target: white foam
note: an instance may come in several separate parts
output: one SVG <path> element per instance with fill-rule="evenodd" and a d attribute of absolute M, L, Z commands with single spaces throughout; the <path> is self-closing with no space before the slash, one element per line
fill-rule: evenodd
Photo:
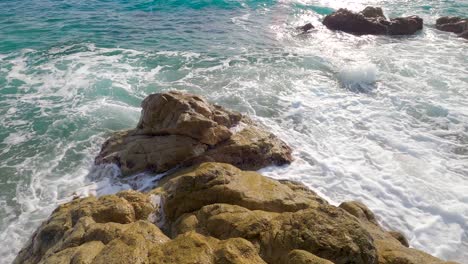
<path fill-rule="evenodd" d="M 32 135 L 27 133 L 11 133 L 13 134 L 9 134 L 3 141 L 4 144 L 10 145 L 14 145 L 25 142 L 32 137 Z"/>
<path fill-rule="evenodd" d="M 242 30 L 242 34 L 254 34 L 256 39 L 247 45 L 234 44 L 224 50 L 237 54 L 215 57 L 200 53 L 135 51 L 127 49 L 106 49 L 87 44 L 76 53 L 74 45 L 55 49 L 44 54 L 31 50 L 25 50 L 11 59 L 0 58 L 10 66 L 1 69 L 9 83 L 19 79 L 23 84 L 15 96 L 5 95 L 2 102 L 9 106 L 0 123 L 8 136 L 2 142 L 0 165 L 15 176 L 11 180 L 17 187 L 15 199 L 0 198 L 0 210 L 9 216 L 0 221 L 0 241 L 10 241 L 0 246 L 0 255 L 8 263 L 37 227 L 57 205 L 78 196 L 103 195 L 130 188 L 145 190 L 154 186 L 161 175 L 140 174 L 123 182 L 113 167 L 92 169 L 93 159 L 109 132 L 134 127 L 139 117 L 139 103 L 148 93 L 172 89 L 180 89 L 199 94 L 218 104 L 253 115 L 293 147 L 295 162 L 290 166 L 262 169 L 267 176 L 302 181 L 335 205 L 347 200 L 360 200 L 371 208 L 384 226 L 402 231 L 410 240 L 412 246 L 446 259 L 467 260 L 468 197 L 466 193 L 468 120 L 466 69 L 468 48 L 457 38 L 450 38 L 427 27 L 422 34 L 412 38 L 360 37 L 327 30 L 318 23 L 311 37 L 297 37 L 290 29 L 307 21 L 319 21 L 322 17 L 312 12 L 288 14 L 291 10 L 283 6 L 260 10 L 233 20 Z M 174 70 L 168 65 L 145 67 L 148 58 L 159 57 L 179 60 L 180 68 Z M 343 85 L 369 86 L 372 93 L 353 93 Z M 36 64 L 29 63 L 40 56 L 48 56 L 49 60 Z M 195 69 L 196 62 L 210 62 L 209 67 Z M 265 48 L 255 49 L 258 39 L 265 39 Z M 271 24 L 271 18 L 281 16 L 277 23 Z M 324 1 L 332 7 L 343 4 Z M 177 73 L 180 78 L 164 78 Z"/>
<path fill-rule="evenodd" d="M 342 68 L 339 73 L 338 77 L 341 83 L 346 87 L 352 90 L 367 92 L 370 91 L 377 80 L 377 67 L 373 64 L 367 63 L 369 64 L 362 64 L 347 66 Z"/>
<path fill-rule="evenodd" d="M 150 199 L 155 209 L 148 217 L 148 220 L 153 223 L 155 223 L 158 227 L 162 228 L 164 226 L 165 222 L 165 216 L 163 208 L 164 203 L 162 197 L 159 195 L 150 195 Z"/>

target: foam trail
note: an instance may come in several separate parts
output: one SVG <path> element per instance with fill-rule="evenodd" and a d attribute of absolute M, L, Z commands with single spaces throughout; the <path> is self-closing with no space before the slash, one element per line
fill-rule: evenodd
<path fill-rule="evenodd" d="M 77 1 L 47 7 L 47 16 L 37 12 L 45 1 L 31 1 L 27 6 L 21 0 L 0 1 L 0 11 L 19 14 L 15 18 L 7 14 L 9 21 L 17 21 L 24 30 L 4 26 L 0 31 L 6 39 L 0 45 L 0 217 L 0 257 L 8 264 L 33 232 L 57 205 L 70 200 L 76 195 L 103 195 L 130 188 L 144 190 L 154 187 L 161 175 L 140 174 L 123 181 L 115 167 L 93 167 L 93 160 L 101 145 L 111 132 L 135 127 L 139 117 L 141 100 L 150 93 L 175 89 L 198 94 L 213 102 L 250 115 L 268 127 L 293 147 L 296 160 L 291 166 L 261 170 L 268 176 L 301 181 L 335 205 L 347 200 L 360 200 L 371 208 L 384 226 L 402 231 L 409 238 L 411 245 L 445 259 L 453 259 L 465 264 L 468 257 L 467 223 L 468 219 L 468 201 L 466 186 L 468 171 L 468 105 L 465 100 L 468 93 L 468 56 L 468 47 L 464 40 L 426 26 L 422 32 L 412 37 L 356 36 L 326 29 L 320 22 L 325 14 L 336 8 L 362 9 L 369 1 L 290 0 L 274 1 L 245 1 L 246 5 L 222 8 L 225 1 L 218 1 L 214 7 L 206 0 L 202 7 L 184 3 L 183 7 L 172 9 L 138 1 L 100 1 L 95 11 Z M 387 17 L 420 14 L 428 26 L 440 15 L 464 15 L 466 7 L 456 1 L 430 1 L 421 6 L 421 1 L 374 1 L 384 7 Z M 300 37 L 293 29 L 311 21 L 317 29 Z M 45 35 L 42 30 L 49 30 L 48 25 L 60 26 L 62 30 L 52 30 Z M 84 19 L 88 26 L 76 25 Z M 58 22 L 49 21 L 50 17 L 59 18 Z M 22 43 L 26 31 L 28 42 Z M 82 10 L 91 14 L 83 17 Z"/>

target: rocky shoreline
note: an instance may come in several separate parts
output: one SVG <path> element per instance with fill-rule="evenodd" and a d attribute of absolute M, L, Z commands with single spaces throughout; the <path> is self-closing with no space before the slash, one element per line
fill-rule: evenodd
<path fill-rule="evenodd" d="M 121 167 L 122 177 L 145 171 L 160 172 L 175 170 L 160 180 L 155 188 L 147 192 L 125 191 L 100 197 L 79 198 L 59 206 L 37 230 L 15 259 L 14 263 L 68 264 L 129 263 L 279 263 L 290 264 L 313 263 L 319 264 L 372 263 L 392 264 L 449 263 L 410 247 L 405 237 L 400 232 L 383 230 L 373 213 L 362 203 L 354 201 L 344 202 L 337 207 L 332 205 L 302 184 L 285 180 L 274 180 L 253 171 L 265 166 L 289 164 L 292 160 L 291 149 L 285 143 L 245 116 L 211 104 L 199 96 L 176 92 L 149 95 L 142 103 L 142 114 L 137 128 L 112 135 L 104 144 L 95 164 L 114 163 Z"/>

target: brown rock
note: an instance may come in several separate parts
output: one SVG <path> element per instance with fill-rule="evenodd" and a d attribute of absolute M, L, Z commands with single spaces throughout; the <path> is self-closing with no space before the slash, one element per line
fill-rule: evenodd
<path fill-rule="evenodd" d="M 419 263 L 440 264 L 444 262 L 423 252 L 403 246 L 398 235 L 385 231 L 380 227 L 371 211 L 361 203 L 348 202 L 336 207 L 329 204 L 303 185 L 295 182 L 273 180 L 254 172 L 242 171 L 232 165 L 216 163 L 204 163 L 172 174 L 161 180 L 158 187 L 147 194 L 131 191 L 96 198 L 92 197 L 74 200 L 58 207 L 47 220 L 40 226 L 24 249 L 19 253 L 13 264 L 30 264 L 34 263 L 61 264 L 145 263 L 157 264 L 170 263 L 187 264 L 191 263 L 222 264 L 308 263 L 323 264 L 335 263 L 376 264 L 414 264 Z M 153 223 L 154 219 L 161 219 L 160 225 L 165 234 Z M 156 202 L 155 196 L 159 196 L 160 204 Z"/>
<path fill-rule="evenodd" d="M 385 20 L 386 18 L 383 13 L 383 10 L 379 7 L 377 7 L 367 6 L 365 9 L 360 12 L 364 17 L 371 18 L 381 18 Z"/>
<path fill-rule="evenodd" d="M 161 195 L 164 202 L 164 210 L 167 220 L 174 221 L 182 214 L 199 210 L 202 206 L 214 203 L 227 203 L 241 206 L 253 210 L 260 209 L 274 212 L 295 211 L 306 208 L 314 204 L 326 203 L 311 191 L 296 192 L 288 186 L 277 181 L 265 177 L 257 173 L 249 171 L 242 171 L 232 165 L 219 163 L 204 163 L 179 171 L 160 180 L 159 187 L 150 192 L 153 194 Z"/>
<path fill-rule="evenodd" d="M 461 33 L 468 29 L 468 19 L 464 19 L 459 17 L 442 17 L 436 20 L 436 28 L 442 31 L 444 31 L 456 33 Z"/>
<path fill-rule="evenodd" d="M 333 262 L 320 258 L 306 251 L 302 250 L 292 250 L 288 255 L 289 260 L 288 260 L 287 264 L 333 264 Z"/>
<path fill-rule="evenodd" d="M 417 16 L 411 16 L 407 17 L 404 17 L 394 18 L 390 20 L 390 24 L 388 26 L 388 33 L 386 34 L 393 35 L 411 35 L 415 33 L 423 28 L 423 19 Z"/>
<path fill-rule="evenodd" d="M 458 35 L 458 37 L 459 37 L 463 38 L 468 39 L 468 30 L 465 30 L 465 31 Z"/>
<path fill-rule="evenodd" d="M 198 96 L 174 91 L 170 91 L 172 92 L 152 94 L 145 98 L 142 104 L 142 112 L 140 120 L 137 127 L 143 134 L 158 135 L 180 135 L 187 136 L 205 144 L 214 145 L 229 138 L 232 134 L 229 129 L 237 124 L 241 118 L 241 114 L 228 111 L 221 107 L 209 104 L 206 100 Z"/>
<path fill-rule="evenodd" d="M 314 193 L 299 184 L 286 181 L 284 183 L 266 178 L 257 173 L 242 171 L 228 164 L 204 163 L 166 177 L 160 182 L 160 186 L 151 193 L 162 196 L 166 225 L 165 229 L 173 237 L 194 230 L 204 235 L 222 239 L 241 237 L 260 247 L 260 256 L 269 263 L 286 263 L 289 251 L 296 249 L 304 249 L 322 258 L 328 259 L 336 263 L 376 263 L 376 253 L 370 235 L 360 227 L 357 220 L 340 209 L 329 205 Z"/>
<path fill-rule="evenodd" d="M 356 217 L 361 220 L 368 221 L 376 225 L 378 225 L 378 223 L 373 212 L 368 209 L 363 203 L 355 201 L 350 201 L 352 202 L 344 202 L 339 205 L 339 207 L 343 209 L 352 215 Z"/>
<path fill-rule="evenodd" d="M 340 9 L 324 18 L 323 23 L 327 28 L 334 30 L 339 30 L 358 35 L 365 35 L 369 34 L 374 35 L 410 35 L 422 29 L 423 25 L 423 20 L 417 16 L 404 17 L 394 18 L 389 21 L 385 18 L 381 9 L 374 7 L 367 7 L 358 14 L 346 9 Z"/>
<path fill-rule="evenodd" d="M 429 264 L 448 264 L 448 263 L 432 256 L 419 250 L 405 247 L 400 244 L 390 240 L 379 239 L 375 241 L 375 242 L 379 255 L 379 264 L 422 264 L 420 263 Z"/>
<path fill-rule="evenodd" d="M 301 32 L 305 33 L 310 30 L 316 28 L 310 23 L 308 23 L 304 25 L 296 28 L 298 30 L 303 31 Z"/>
<path fill-rule="evenodd" d="M 19 264 L 38 263 L 41 259 L 47 263 L 71 263 L 70 259 L 91 259 L 91 256 L 98 256 L 101 249 L 106 249 L 98 245 L 104 245 L 126 234 L 127 229 L 133 234 L 147 234 L 153 232 L 154 236 L 165 236 L 153 225 L 147 225 L 137 222 L 141 220 L 146 220 L 148 211 L 141 208 L 149 208 L 153 206 L 146 195 L 132 191 L 119 193 L 119 196 L 111 195 L 99 198 L 91 197 L 71 201 L 58 207 L 52 214 L 36 231 L 27 245 L 18 254 L 14 262 Z M 92 241 L 101 243 L 93 243 L 93 251 L 86 255 Z M 126 200 L 125 197 L 132 197 L 131 201 Z"/>
<path fill-rule="evenodd" d="M 435 264 L 449 264 L 428 254 L 416 249 L 408 248 L 406 239 L 401 233 L 395 232 L 388 232 L 382 229 L 376 222 L 372 212 L 363 204 L 359 202 L 352 201 L 343 203 L 338 207 L 342 208 L 358 218 L 364 228 L 371 234 L 378 253 L 378 264 L 418 264 L 422 263 Z"/>
<path fill-rule="evenodd" d="M 409 247 L 409 243 L 407 239 L 401 232 L 395 231 L 389 231 L 388 233 L 393 237 L 399 241 L 400 243 L 406 247 Z"/>
<path fill-rule="evenodd" d="M 293 159 L 291 153 L 292 151 L 290 147 L 280 140 L 274 135 L 254 125 L 249 121 L 250 124 L 240 131 L 236 133 L 229 139 L 208 150 L 204 153 L 186 162 L 186 164 L 196 164 L 204 162 L 218 162 L 231 164 L 243 170 L 256 170 L 271 165 L 275 165 L 279 166 L 289 164 Z"/>
<path fill-rule="evenodd" d="M 194 215 L 194 219 L 188 214 L 184 215 L 172 228 L 181 232 L 185 230 L 196 230 L 204 235 L 224 239 L 231 237 L 241 237 L 251 241 L 255 245 L 260 246 L 260 255 L 267 263 L 288 263 L 288 253 L 295 249 L 303 249 L 321 258 L 327 259 L 335 263 L 376 263 L 376 254 L 372 239 L 368 233 L 358 225 L 355 220 L 334 207 L 322 205 L 315 209 L 307 209 L 294 212 L 278 213 L 259 210 L 249 210 L 239 206 L 224 204 L 213 204 L 205 206 Z"/>
<path fill-rule="evenodd" d="M 326 27 L 332 30 L 338 30 L 353 34 L 362 35 L 370 34 L 373 35 L 382 35 L 387 33 L 387 26 L 382 23 L 380 19 L 370 18 L 366 17 L 362 14 L 353 12 L 347 9 L 340 9 L 335 12 L 329 15 L 324 18 L 323 23 Z"/>
<path fill-rule="evenodd" d="M 146 171 L 161 173 L 181 165 L 187 166 L 206 161 L 212 161 L 229 163 L 243 169 L 256 170 L 269 165 L 281 165 L 288 164 L 292 161 L 291 150 L 285 143 L 272 134 L 257 126 L 247 117 L 243 117 L 239 114 L 230 112 L 219 106 L 209 104 L 198 96 L 176 92 L 149 95 L 142 103 L 143 108 L 141 119 L 136 129 L 114 133 L 103 145 L 101 151 L 95 160 L 95 164 L 114 163 L 118 165 L 123 176 Z M 235 125 L 240 125 L 235 129 L 231 128 Z"/>
<path fill-rule="evenodd" d="M 180 164 L 203 153 L 208 148 L 207 145 L 201 143 L 189 137 L 177 135 L 157 136 L 139 135 L 137 130 L 130 130 L 132 131 L 117 132 L 103 144 L 101 151 L 95 160 L 96 164 L 111 163 L 117 164 L 124 176 L 146 171 L 158 172 L 163 172 L 175 167 Z"/>
<path fill-rule="evenodd" d="M 207 237 L 194 232 L 187 232 L 160 247 L 153 247 L 149 255 L 150 263 L 177 263 L 183 264 L 196 263 L 219 264 L 267 264 L 258 256 L 258 250 L 247 240 L 239 238 L 235 238 L 221 241 L 212 237 Z"/>
<path fill-rule="evenodd" d="M 104 243 L 97 241 L 93 241 L 81 245 L 76 247 L 71 247 L 61 251 L 48 257 L 39 263 L 41 264 L 48 264 L 81 263 L 91 263 L 97 254 L 104 248 Z"/>

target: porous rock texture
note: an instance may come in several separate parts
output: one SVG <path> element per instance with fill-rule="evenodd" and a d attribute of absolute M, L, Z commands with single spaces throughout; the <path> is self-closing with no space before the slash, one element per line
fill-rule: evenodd
<path fill-rule="evenodd" d="M 302 184 L 285 180 L 274 180 L 244 169 L 257 169 L 267 165 L 287 163 L 291 161 L 291 149 L 272 134 L 259 127 L 246 117 L 210 104 L 198 96 L 176 92 L 151 95 L 143 101 L 142 117 L 136 129 L 116 133 L 104 144 L 96 163 L 115 162 L 126 175 L 147 170 L 159 172 L 175 169 L 172 173 L 161 179 L 155 188 L 147 192 L 126 191 L 111 195 L 75 199 L 58 207 L 40 226 L 14 260 L 14 264 L 170 264 L 259 264 L 263 263 L 280 264 L 418 264 L 422 263 L 437 264 L 445 262 L 418 250 L 409 248 L 407 239 L 399 232 L 383 230 L 374 215 L 364 204 L 357 202 L 346 202 L 337 207 L 330 204 Z"/>
<path fill-rule="evenodd" d="M 440 260 L 418 250 L 406 247 L 390 233 L 380 227 L 371 211 L 359 202 L 347 202 L 335 208 L 303 185 L 295 182 L 274 180 L 250 171 L 243 171 L 231 165 L 222 163 L 202 163 L 176 172 L 163 178 L 156 188 L 147 193 L 127 191 L 98 198 L 92 197 L 77 199 L 58 207 L 47 220 L 38 228 L 29 242 L 16 258 L 14 263 L 71 264 L 124 263 L 201 263 L 205 264 L 226 263 L 263 263 L 296 264 L 309 263 L 322 264 L 369 263 L 396 264 L 445 263 Z"/>
<path fill-rule="evenodd" d="M 358 35 L 412 35 L 423 28 L 423 19 L 417 16 L 400 17 L 387 20 L 383 13 L 382 9 L 378 7 L 366 7 L 364 10 L 358 13 L 353 12 L 347 9 L 340 9 L 324 18 L 323 23 L 326 27 L 332 30 L 338 30 Z"/>
<path fill-rule="evenodd" d="M 114 133 L 103 145 L 101 151 L 95 160 L 95 164 L 116 163 L 124 176 L 146 171 L 161 173 L 177 166 L 187 166 L 206 161 L 213 161 L 229 163 L 242 169 L 256 170 L 269 165 L 281 165 L 288 164 L 292 161 L 291 150 L 285 143 L 272 134 L 253 122 L 250 118 L 209 103 L 204 99 L 198 96 L 179 92 L 173 91 L 149 95 L 142 103 L 142 111 L 140 121 L 135 129 Z"/>

